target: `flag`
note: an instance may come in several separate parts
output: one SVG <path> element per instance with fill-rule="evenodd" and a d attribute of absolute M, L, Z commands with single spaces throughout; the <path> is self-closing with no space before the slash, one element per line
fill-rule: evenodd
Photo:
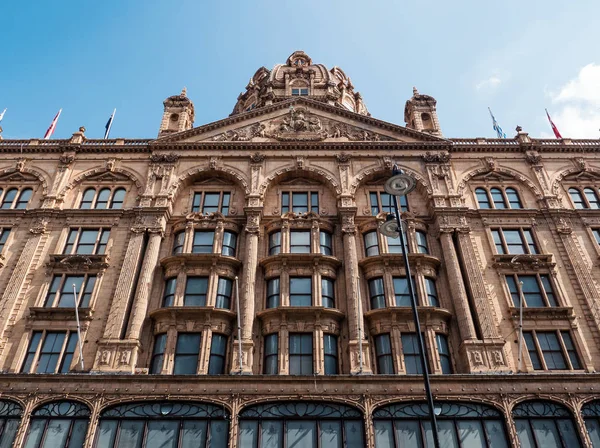
<path fill-rule="evenodd" d="M 44 136 L 44 139 L 49 139 L 52 135 L 53 134 L 56 127 L 57 122 L 62 111 L 60 108 L 57 114 L 54 118 L 50 126 L 47 130 Z"/>
<path fill-rule="evenodd" d="M 2 112 L 1 114 L 0 112 L 0 122 L 1 122 L 4 116 L 7 109 L 6 107 Z"/>
<path fill-rule="evenodd" d="M 562 137 L 559 131 L 556 126 L 553 122 L 546 108 L 545 110 L 552 129 L 556 138 L 558 139 L 562 139 Z"/>
<path fill-rule="evenodd" d="M 111 128 L 116 112 L 116 107 L 113 112 L 109 118 L 105 126 L 105 130 L 104 139 L 108 139 Z"/>
<path fill-rule="evenodd" d="M 493 129 L 496 131 L 498 139 L 499 138 L 506 138 L 506 134 L 504 133 L 502 129 L 498 124 L 490 108 L 488 107 L 489 112 L 493 121 Z"/>

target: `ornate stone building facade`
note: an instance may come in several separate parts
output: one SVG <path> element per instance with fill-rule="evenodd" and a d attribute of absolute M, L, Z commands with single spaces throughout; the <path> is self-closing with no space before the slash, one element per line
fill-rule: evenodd
<path fill-rule="evenodd" d="M 411 265 L 444 447 L 600 447 L 600 265 L 600 142 L 596 140 L 540 140 L 520 130 L 513 139 L 449 138 L 442 135 L 434 98 L 414 91 L 405 108 L 405 127 L 373 119 L 344 71 L 314 63 L 304 52 L 295 52 L 283 65 L 258 69 L 227 119 L 193 128 L 194 108 L 185 91 L 166 100 L 157 139 L 88 140 L 82 128 L 67 140 L 0 140 L 0 447 L 29 447 L 418 447 L 431 438 L 399 240 L 384 238 L 378 230 L 391 206 L 382 186 L 396 163 L 417 180 L 418 187 L 402 203 Z M 518 361 L 519 306 L 523 296 L 523 362 Z M 81 323 L 82 352 L 77 339 L 76 299 Z M 238 305 L 241 339 L 237 338 Z"/>

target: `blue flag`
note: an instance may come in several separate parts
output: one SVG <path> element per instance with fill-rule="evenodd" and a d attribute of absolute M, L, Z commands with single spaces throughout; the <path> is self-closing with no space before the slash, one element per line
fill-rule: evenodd
<path fill-rule="evenodd" d="M 498 139 L 499 138 L 506 138 L 506 134 L 504 133 L 502 129 L 498 124 L 490 108 L 488 107 L 489 112 L 493 121 L 493 129 L 496 131 Z"/>
<path fill-rule="evenodd" d="M 105 126 L 105 132 L 104 139 L 108 139 L 110 131 L 116 112 L 116 107 L 113 112 L 107 122 Z"/>

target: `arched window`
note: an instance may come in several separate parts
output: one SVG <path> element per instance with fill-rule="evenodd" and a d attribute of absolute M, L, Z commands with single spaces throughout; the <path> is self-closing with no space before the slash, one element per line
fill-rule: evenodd
<path fill-rule="evenodd" d="M 186 447 L 205 448 L 227 448 L 229 433 L 229 413 L 223 408 L 210 404 L 190 402 L 168 402 L 128 403 L 111 408 L 102 412 L 94 446 L 98 448 L 128 447 L 145 448 L 157 447 L 166 448 Z"/>
<path fill-rule="evenodd" d="M 514 188 L 510 187 L 504 188 L 496 187 L 489 189 L 479 187 L 475 189 L 475 193 L 479 209 L 522 209 L 523 207 L 518 191 Z"/>
<path fill-rule="evenodd" d="M 263 404 L 246 408 L 239 413 L 239 436 L 238 447 L 243 448 L 275 447 L 280 448 L 308 447 L 331 448 L 364 448 L 364 431 L 361 412 L 348 406 L 329 403 L 307 402 L 281 402 Z"/>
<path fill-rule="evenodd" d="M 506 188 L 505 190 L 506 196 L 508 200 L 510 208 L 513 209 L 521 209 L 522 205 L 517 191 L 513 188 Z"/>
<path fill-rule="evenodd" d="M 435 404 L 440 440 L 444 440 L 444 446 L 450 448 L 467 447 L 508 448 L 509 444 L 504 426 L 501 412 L 489 406 L 475 403 L 439 403 Z M 425 446 L 433 447 L 433 438 L 431 426 L 429 419 L 429 411 L 427 403 L 400 403 L 382 407 L 374 411 L 373 416 L 376 448 L 419 448 Z"/>
<path fill-rule="evenodd" d="M 32 414 L 29 428 L 24 446 L 26 448 L 44 448 L 48 447 L 57 448 L 82 448 L 84 443 L 89 421 L 90 413 L 89 408 L 80 403 L 69 401 L 60 401 L 46 404 L 36 409 Z"/>
<path fill-rule="evenodd" d="M 98 190 L 94 187 L 90 187 L 85 190 L 82 196 L 79 208 L 82 209 L 120 209 L 122 208 L 126 193 L 126 189 L 122 187 L 116 188 L 111 188 L 105 187 Z"/>
<path fill-rule="evenodd" d="M 589 204 L 589 208 L 594 209 L 600 209 L 600 200 L 596 191 L 592 188 L 585 188 L 584 191 L 585 196 Z"/>
<path fill-rule="evenodd" d="M 123 188 L 118 188 L 114 190 L 110 204 L 110 209 L 121 209 L 124 201 L 126 190 Z"/>
<path fill-rule="evenodd" d="M 587 208 L 587 206 L 580 191 L 578 189 L 574 188 L 570 188 L 569 190 L 569 194 L 573 203 L 574 203 L 576 209 L 582 209 Z"/>
<path fill-rule="evenodd" d="M 478 203 L 479 208 L 482 209 L 489 209 L 491 208 L 490 201 L 488 195 L 487 190 L 483 188 L 477 188 L 475 191 Z"/>
<path fill-rule="evenodd" d="M 587 431 L 589 437 L 592 443 L 592 448 L 600 448 L 600 399 L 592 402 L 585 404 L 582 409 L 582 413 Z"/>
<path fill-rule="evenodd" d="M 13 402 L 5 400 L 0 400 L 0 447 L 11 447 L 13 443 L 19 426 L 22 413 L 22 409 L 21 406 Z"/>
<path fill-rule="evenodd" d="M 513 410 L 513 418 L 515 422 L 517 433 L 521 446 L 535 448 L 560 448 L 564 447 L 577 448 L 582 446 L 573 420 L 571 414 L 567 408 L 559 404 L 547 401 L 529 401 L 518 404 Z"/>
<path fill-rule="evenodd" d="M 491 187 L 490 192 L 494 206 L 494 208 L 499 209 L 503 209 L 507 208 L 507 206 L 501 189 L 497 188 L 492 188 Z"/>

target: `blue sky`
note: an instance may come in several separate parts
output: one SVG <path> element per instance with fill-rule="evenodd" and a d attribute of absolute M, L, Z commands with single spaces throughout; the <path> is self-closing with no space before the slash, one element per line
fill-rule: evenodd
<path fill-rule="evenodd" d="M 283 63 L 295 49 L 305 50 L 316 63 L 341 67 L 351 78 L 373 117 L 403 125 L 403 108 L 414 87 L 438 99 L 438 114 L 445 137 L 494 137 L 487 109 L 489 105 L 509 137 L 518 123 L 535 138 L 552 136 L 543 108 L 547 107 L 563 136 L 599 138 L 600 118 L 600 3 L 596 0 L 567 2 L 551 0 L 503 1 L 354 1 L 350 0 L 292 1 L 105 0 L 101 2 L 65 0 L 25 0 L 0 4 L 0 31 L 3 43 L 0 58 L 0 111 L 9 108 L 2 123 L 4 138 L 41 138 L 59 108 L 64 108 L 53 138 L 67 138 L 83 124 L 89 138 L 101 138 L 107 118 L 116 106 L 117 112 L 111 137 L 155 138 L 162 114 L 162 100 L 186 87 L 196 109 L 196 126 L 224 118 L 230 113 L 238 96 L 258 67 Z"/>

